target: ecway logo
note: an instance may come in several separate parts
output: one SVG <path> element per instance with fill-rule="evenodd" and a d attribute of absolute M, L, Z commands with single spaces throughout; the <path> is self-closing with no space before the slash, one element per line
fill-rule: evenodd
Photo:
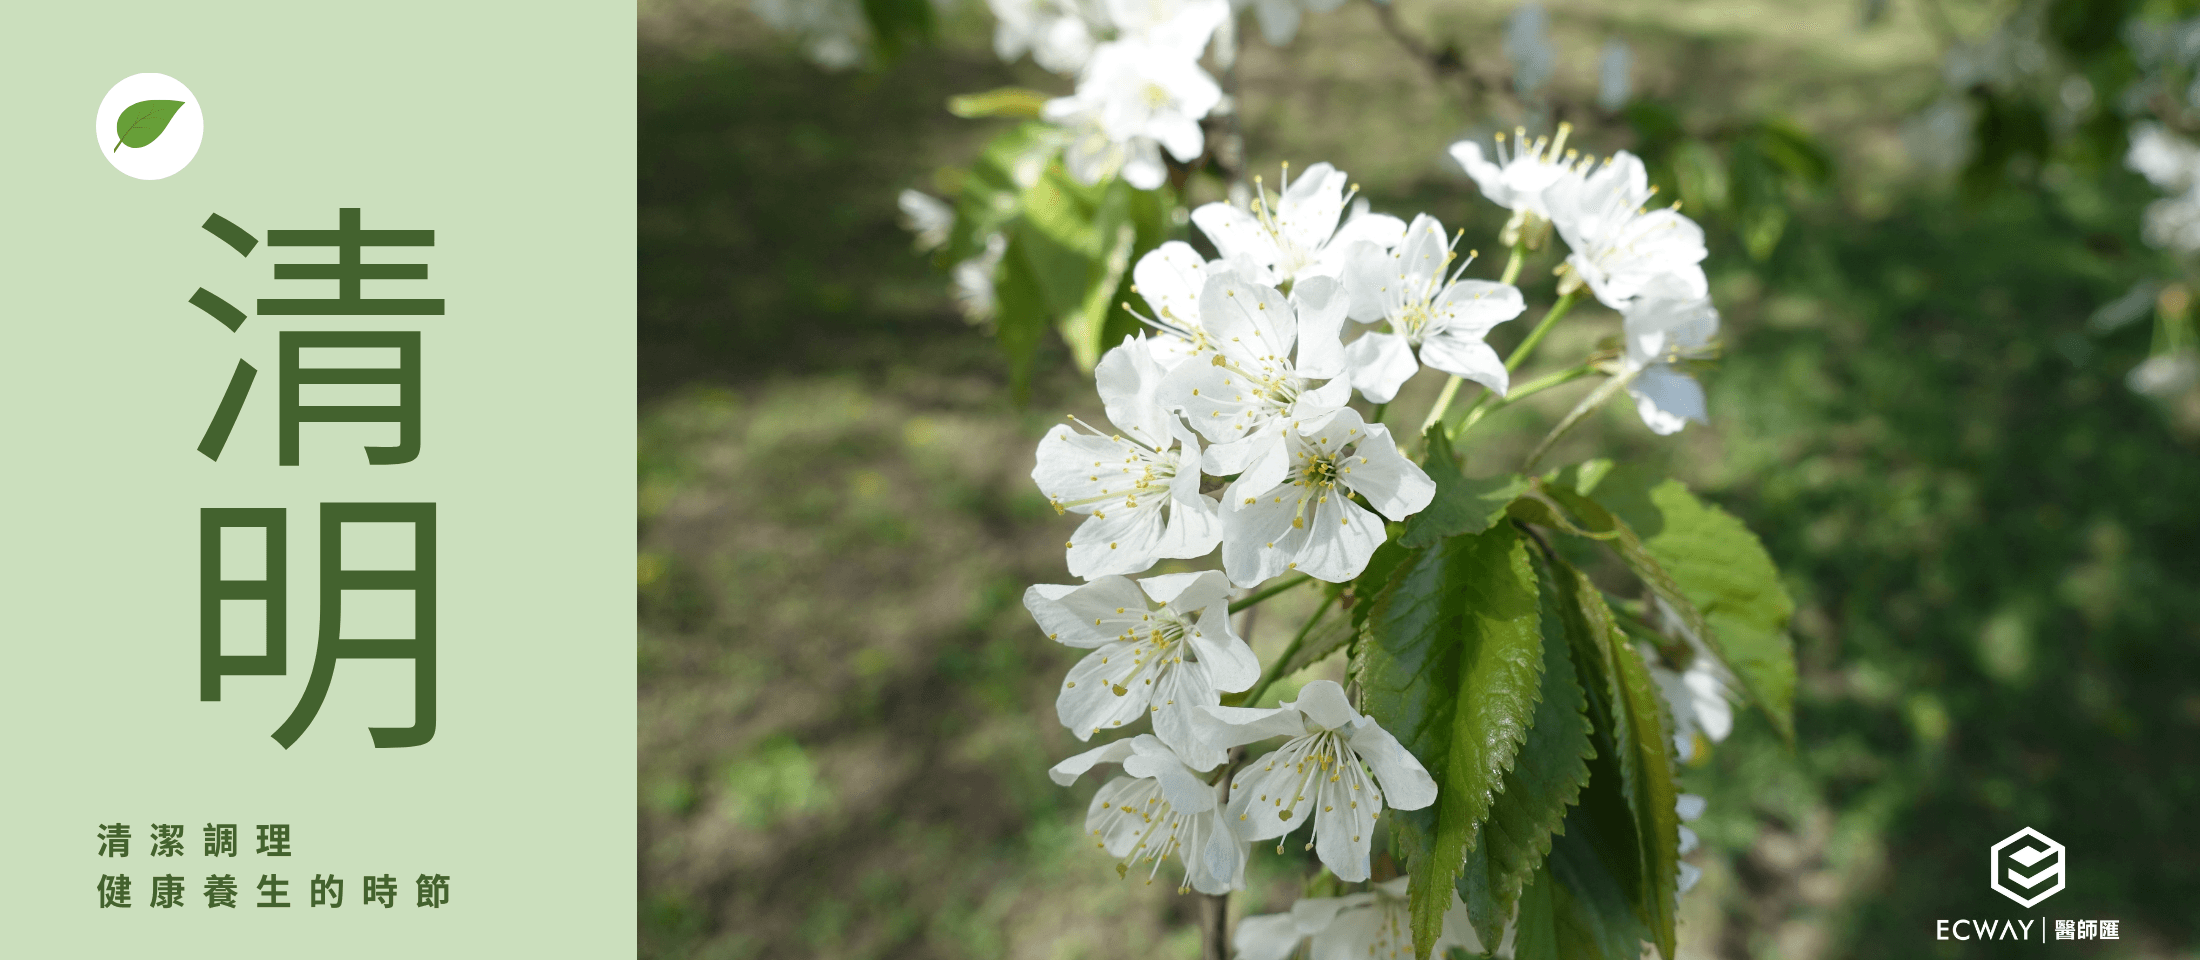
<path fill-rule="evenodd" d="M 1990 884 L 1993 889 L 2024 907 L 2031 907 L 2064 889 L 2066 861 L 2063 845 L 2028 827 L 2003 839 L 1992 848 L 1990 855 Z"/>

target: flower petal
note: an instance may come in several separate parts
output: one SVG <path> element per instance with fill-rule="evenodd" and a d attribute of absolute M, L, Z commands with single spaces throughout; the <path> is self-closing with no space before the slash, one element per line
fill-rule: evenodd
<path fill-rule="evenodd" d="M 1363 461 L 1349 464 L 1349 472 L 1340 473 L 1340 481 L 1348 488 L 1364 496 L 1376 511 L 1393 520 L 1402 520 L 1426 508 L 1433 498 L 1436 486 L 1425 472 L 1400 452 L 1384 424 L 1366 426 L 1367 436 L 1357 446 L 1351 459 Z"/>
<path fill-rule="evenodd" d="M 1155 318 L 1189 330 L 1198 328 L 1198 299 L 1207 275 L 1206 262 L 1191 245 L 1180 241 L 1169 241 L 1142 256 L 1133 268 L 1132 275 L 1138 294 L 1144 299 Z"/>
<path fill-rule="evenodd" d="M 1272 237 L 1249 212 L 1225 202 L 1214 202 L 1203 205 L 1192 212 L 1191 219 L 1214 246 L 1222 259 L 1228 260 L 1242 257 L 1263 265 L 1273 264 L 1280 256 Z"/>
<path fill-rule="evenodd" d="M 1148 711 L 1150 688 L 1143 684 L 1124 685 L 1124 693 L 1116 694 L 1114 681 L 1123 679 L 1139 644 L 1117 641 L 1094 650 L 1071 668 L 1057 697 L 1056 709 L 1060 722 L 1080 740 L 1087 740 L 1100 730 L 1114 729 L 1134 722 Z"/>
<path fill-rule="evenodd" d="M 1239 920 L 1232 939 L 1232 944 L 1237 960 L 1289 960 L 1303 938 L 1298 933 L 1291 913 L 1280 913 L 1245 917 Z"/>
<path fill-rule="evenodd" d="M 1643 369 L 1628 386 L 1628 391 L 1635 401 L 1638 413 L 1652 432 L 1661 435 L 1669 435 L 1680 431 L 1688 421 L 1707 422 L 1706 400 L 1702 388 L 1693 378 L 1664 364 L 1655 364 Z"/>
<path fill-rule="evenodd" d="M 1309 528 L 1304 543 L 1293 556 L 1297 571 L 1329 583 L 1342 583 L 1358 576 L 1388 535 L 1378 515 L 1352 502 L 1341 490 L 1319 496 L 1306 518 Z"/>
<path fill-rule="evenodd" d="M 1386 801 L 1391 807 L 1404 810 L 1420 809 L 1435 801 L 1438 789 L 1433 778 L 1419 760 L 1403 747 L 1395 737 L 1369 717 L 1355 724 L 1351 739 L 1352 748 L 1369 767 L 1382 789 Z"/>
<path fill-rule="evenodd" d="M 1420 353 L 1421 361 L 1434 368 L 1479 383 L 1501 396 L 1509 389 L 1509 372 L 1493 350 L 1479 336 L 1445 329 L 1436 330 L 1423 342 Z"/>
<path fill-rule="evenodd" d="M 1352 383 L 1367 400 L 1377 403 L 1387 403 L 1394 399 L 1399 388 L 1420 370 L 1411 348 L 1404 338 L 1393 333 L 1370 332 L 1361 336 L 1344 349 Z"/>
<path fill-rule="evenodd" d="M 1302 688 L 1297 699 L 1282 705 L 1304 714 L 1312 725 L 1329 730 L 1343 730 L 1363 718 L 1350 704 L 1341 685 L 1331 680 L 1316 680 Z"/>
<path fill-rule="evenodd" d="M 1027 609 L 1051 639 L 1075 647 L 1090 648 L 1114 641 L 1140 624 L 1147 611 L 1146 597 L 1131 580 L 1120 576 L 1107 576 L 1085 585 L 1064 590 L 1060 585 L 1034 585 L 1026 590 L 1023 599 Z"/>
<path fill-rule="evenodd" d="M 1301 713 L 1288 707 L 1261 708 L 1208 706 L 1200 708 L 1194 715 L 1195 721 L 1202 729 L 1205 740 L 1225 749 L 1280 736 L 1297 737 L 1306 732 Z"/>
<path fill-rule="evenodd" d="M 1094 369 L 1095 384 L 1108 418 L 1117 429 L 1151 451 L 1168 449 L 1172 441 L 1170 426 L 1173 417 L 1159 401 L 1159 386 L 1167 371 L 1156 360 L 1142 337 L 1126 337 L 1123 343 L 1105 353 Z"/>
<path fill-rule="evenodd" d="M 1133 750 L 1132 741 L 1137 737 L 1112 742 L 1074 755 L 1060 762 L 1049 770 L 1050 779 L 1059 785 L 1066 786 L 1072 783 L 1085 772 L 1100 763 L 1119 762 L 1130 755 Z"/>
<path fill-rule="evenodd" d="M 1340 337 L 1351 299 L 1339 280 L 1327 276 L 1302 276 L 1295 283 L 1289 298 L 1296 311 L 1298 350 L 1295 360 L 1295 369 L 1300 376 L 1311 379 L 1329 379 L 1340 375 L 1346 371 L 1346 359 Z"/>

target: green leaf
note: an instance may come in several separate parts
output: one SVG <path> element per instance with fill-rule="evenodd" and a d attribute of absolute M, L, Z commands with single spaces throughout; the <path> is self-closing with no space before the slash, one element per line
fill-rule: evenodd
<path fill-rule="evenodd" d="M 183 101 L 169 100 L 144 100 L 132 104 L 125 108 L 117 118 L 115 130 L 118 142 L 111 152 L 119 151 L 120 147 L 142 148 L 156 141 L 167 128 L 177 112 L 185 105 Z"/>
<path fill-rule="evenodd" d="M 959 95 L 949 98 L 948 111 L 957 117 L 974 118 L 1003 117 L 1021 119 L 1035 119 L 1040 116 L 1041 110 L 1050 97 L 1044 93 L 1020 87 L 1003 87 L 983 93 Z"/>
<path fill-rule="evenodd" d="M 956 201 L 956 221 L 938 262 L 945 267 L 984 253 L 990 236 L 1005 233 L 1009 224 L 1021 215 L 1023 192 L 1038 182 L 1061 149 L 1064 135 L 1059 127 L 1033 122 L 1017 125 L 988 142 L 970 168 L 960 178 Z"/>
<path fill-rule="evenodd" d="M 1047 326 L 1045 301 L 1027 255 L 1028 251 L 1020 240 L 1011 240 L 996 271 L 996 316 L 997 338 L 1009 361 L 1011 394 L 1017 404 L 1026 403 L 1029 398 L 1038 346 Z"/>
<path fill-rule="evenodd" d="M 1471 852 L 1458 888 L 1480 939 L 1491 945 L 1502 939 L 1503 922 L 1524 885 L 1549 853 L 1553 837 L 1590 777 L 1588 759 L 1597 755 L 1591 742 L 1586 700 L 1573 666 L 1563 597 L 1547 572 L 1539 578 L 1544 663 L 1541 698 L 1525 740 Z"/>
<path fill-rule="evenodd" d="M 1569 610 L 1568 635 L 1574 639 L 1577 662 L 1592 666 L 1584 672 L 1593 721 L 1606 735 L 1596 739 L 1600 762 L 1592 762 L 1590 786 L 1584 791 L 1582 806 L 1596 836 L 1586 837 L 1605 859 L 1605 868 L 1623 881 L 1636 913 L 1667 960 L 1674 958 L 1678 863 L 1678 819 L 1667 723 L 1656 688 L 1635 648 L 1618 629 L 1600 591 L 1578 570 L 1563 566 L 1551 573 Z M 1633 840 L 1632 872 L 1625 857 L 1614 855 L 1625 849 L 1623 837 Z"/>
<path fill-rule="evenodd" d="M 1641 927 L 1636 923 L 1619 880 L 1613 876 L 1585 836 L 1592 832 L 1588 825 L 1568 817 L 1568 830 L 1557 839 L 1548 861 L 1536 873 L 1522 897 L 1515 944 L 1515 960 L 1636 960 L 1640 957 Z"/>
<path fill-rule="evenodd" d="M 1412 556 L 1388 582 L 1367 615 L 1361 678 L 1365 709 L 1427 767 L 1440 788 L 1432 808 L 1392 815 L 1393 835 L 1411 874 L 1410 912 L 1418 957 L 1427 957 L 1439 933 L 1469 841 L 1485 817 L 1534 715 L 1543 660 L 1536 577 L 1517 532 L 1507 524 L 1476 535 L 1452 537 Z"/>
<path fill-rule="evenodd" d="M 1427 432 L 1427 452 L 1424 467 L 1436 485 L 1436 492 L 1429 506 L 1408 520 L 1399 544 L 1412 548 L 1424 547 L 1452 535 L 1478 533 L 1487 530 L 1505 518 L 1507 506 L 1528 486 L 1526 479 L 1517 475 L 1506 475 L 1483 479 L 1467 479 L 1460 473 L 1451 444 L 1440 425 L 1434 425 Z"/>
<path fill-rule="evenodd" d="M 1797 681 L 1792 641 L 1785 631 L 1795 608 L 1772 561 L 1756 536 L 1734 516 L 1699 499 L 1680 483 L 1628 465 L 1611 471 L 1583 491 L 1633 532 L 1646 556 L 1661 570 L 1667 587 L 1652 586 L 1662 597 L 1669 590 L 1679 597 L 1668 599 L 1706 642 L 1784 738 L 1793 742 L 1792 704 Z"/>

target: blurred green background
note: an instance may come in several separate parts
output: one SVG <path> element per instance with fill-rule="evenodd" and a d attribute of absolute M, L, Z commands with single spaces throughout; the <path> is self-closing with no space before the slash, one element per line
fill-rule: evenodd
<path fill-rule="evenodd" d="M 2157 192 L 2109 156 L 2087 163 L 2049 150 L 1936 163 L 1920 113 L 1948 94 L 1950 37 L 1986 38 L 2020 3 L 1552 2 L 1558 93 L 1592 101 L 1598 48 L 1614 36 L 1633 45 L 1635 109 L 1575 116 L 1583 150 L 1665 149 L 1661 181 L 1686 174 L 1669 141 L 1695 135 L 1725 150 L 1770 119 L 1822 146 L 1831 177 L 1776 183 L 1777 237 L 1739 203 L 1704 211 L 1726 355 L 1708 379 L 1714 423 L 1659 441 L 1622 404 L 1573 434 L 1556 458 L 1618 452 L 1664 465 L 1759 530 L 1798 601 L 1798 745 L 1790 751 L 1753 715 L 1685 783 L 1708 798 L 1702 884 L 1683 903 L 1685 957 L 2196 956 L 2200 888 L 2200 475 L 2189 415 L 2130 392 L 2123 377 L 2148 352 L 2147 324 L 2088 325 L 2097 308 L 2174 266 L 2139 241 L 2140 212 Z M 1013 83 L 1067 93 L 1068 82 L 992 56 L 987 15 L 974 3 L 944 17 L 938 42 L 871 70 L 821 71 L 738 3 L 647 0 L 640 5 L 640 950 L 643 958 L 1196 956 L 1195 907 L 1169 884 L 1122 880 L 1079 832 L 1095 779 L 1057 789 L 1043 770 L 1080 746 L 1052 718 L 1053 690 L 1071 652 L 1045 642 L 1020 608 L 1024 585 L 1067 580 L 1059 546 L 1075 519 L 1055 516 L 1027 478 L 1037 437 L 1064 412 L 1097 415 L 1097 399 L 1055 346 L 1026 409 L 1010 404 L 999 348 L 953 309 L 944 280 L 896 223 L 894 195 L 968 159 L 999 124 L 949 117 L 947 96 Z M 1442 148 L 1500 122 L 1505 106 L 1399 56 L 1364 3 L 1310 17 L 1291 49 L 1247 41 L 1240 80 L 1253 169 L 1333 161 L 1386 213 L 1431 212 L 1491 249 L 1498 220 Z M 2030 912 L 1985 889 L 1987 847 L 2027 825 L 2067 845 L 2069 888 Z M 1934 920 L 2039 915 L 2121 921 L 2122 940 L 2083 946 L 1938 942 Z M 1397 0 L 1408 25 L 1495 63 L 1510 2 Z M 1479 427 L 1468 463 L 1512 463 L 1579 395 L 1556 389 Z M 1260 852 L 1236 911 L 1282 910 L 1296 895 L 1291 858 Z M 1609 314 L 1579 310 L 1543 350 L 1576 356 L 1616 329 Z M 1254 625 L 1255 646 L 1271 655 L 1297 623 L 1279 600 Z M 1399 405 L 1425 410 L 1437 381 L 1413 383 Z M 1530 268 L 1530 301 L 1549 299 L 1548 269 Z"/>

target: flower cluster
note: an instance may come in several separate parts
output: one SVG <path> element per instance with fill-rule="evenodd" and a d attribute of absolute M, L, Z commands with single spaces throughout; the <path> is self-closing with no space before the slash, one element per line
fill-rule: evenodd
<path fill-rule="evenodd" d="M 1229 0 L 988 0 L 997 20 L 994 48 L 1005 61 L 1029 54 L 1045 70 L 1078 76 L 1075 92 L 1045 104 L 1041 116 L 1069 131 L 1063 161 L 1070 174 L 1086 184 L 1117 177 L 1140 189 L 1157 189 L 1167 176 L 1162 151 L 1184 163 L 1196 159 L 1204 152 L 1205 135 L 1198 122 L 1222 103 L 1222 89 L 1198 63 L 1214 34 L 1231 15 Z"/>
<path fill-rule="evenodd" d="M 1385 809 L 1420 809 L 1436 802 L 1438 786 L 1422 763 L 1332 680 L 1307 683 L 1293 700 L 1262 709 L 1255 700 L 1274 678 L 1230 621 L 1232 594 L 1289 575 L 1342 584 L 1359 576 L 1388 536 L 1384 521 L 1402 521 L 1430 505 L 1437 488 L 1377 414 L 1353 406 L 1354 393 L 1380 411 L 1424 365 L 1505 396 L 1511 372 L 1484 337 L 1526 309 L 1517 286 L 1464 275 L 1474 261 L 1436 219 L 1369 213 L 1342 172 L 1320 162 L 1242 207 L 1213 202 L 1190 214 L 1217 257 L 1175 240 L 1146 253 L 1131 270 L 1147 330 L 1108 350 L 1093 372 L 1106 423 L 1069 419 L 1041 439 L 1032 477 L 1058 512 L 1083 517 L 1065 545 L 1067 569 L 1084 584 L 1031 586 L 1024 604 L 1050 640 L 1087 652 L 1060 684 L 1057 717 L 1080 741 L 1149 720 L 1149 729 L 1065 759 L 1051 775 L 1065 785 L 1103 762 L 1122 768 L 1093 798 L 1085 826 L 1098 847 L 1155 877 L 1166 860 L 1181 864 L 1181 889 L 1220 894 L 1241 887 L 1251 844 L 1312 827 L 1307 847 L 1342 881 L 1369 881 L 1374 830 Z M 1560 270 L 1563 297 L 1585 291 L 1620 314 L 1624 338 L 1607 371 L 1632 389 L 1645 424 L 1662 434 L 1704 417 L 1703 395 L 1686 368 L 1709 349 L 1718 324 L 1702 270 L 1703 232 L 1674 209 L 1651 209 L 1641 161 L 1624 152 L 1598 164 L 1563 150 L 1562 140 L 1499 148 L 1492 163 L 1470 142 L 1453 150 L 1490 199 L 1515 212 L 1507 233 L 1515 254 L 1555 232 L 1571 250 Z M 1320 956 L 1334 943 L 1358 953 L 1409 949 L 1401 878 L 1346 897 L 1302 901 L 1289 915 L 1249 918 L 1238 933 L 1243 956 L 1283 956 L 1309 938 Z M 1731 726 L 1727 683 L 1705 655 L 1681 672 L 1656 668 L 1684 757 Z M 1220 569 L 1134 578 L 1164 560 L 1193 561 L 1219 553 Z M 1463 919 L 1446 924 L 1443 944 L 1480 949 Z M 1109 56 L 1103 43 L 1084 62 L 1089 79 Z M 1279 743 L 1248 758 L 1235 747 Z M 1243 694 L 1246 706 L 1223 706 L 1224 694 Z"/>

